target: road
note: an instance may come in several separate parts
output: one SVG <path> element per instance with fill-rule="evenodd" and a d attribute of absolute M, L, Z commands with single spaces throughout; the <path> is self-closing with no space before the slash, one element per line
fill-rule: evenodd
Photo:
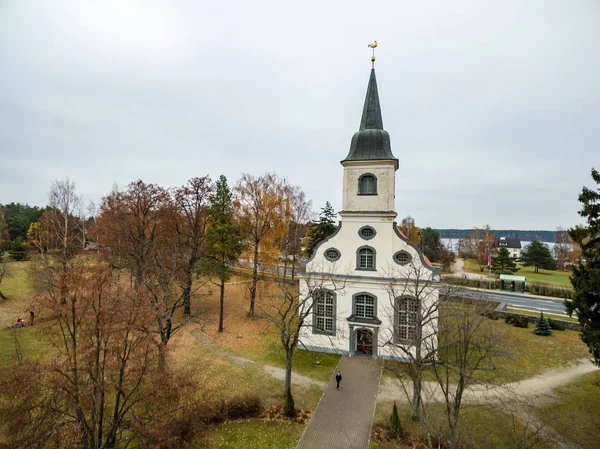
<path fill-rule="evenodd" d="M 537 311 L 544 311 L 550 313 L 562 315 L 566 315 L 563 300 L 559 298 L 548 299 L 544 299 L 526 294 L 507 292 L 501 293 L 498 291 L 467 289 L 462 289 L 455 292 L 459 294 L 468 297 L 478 299 L 484 299 L 496 301 L 501 301 L 507 303 L 508 307 L 520 308 Z"/>

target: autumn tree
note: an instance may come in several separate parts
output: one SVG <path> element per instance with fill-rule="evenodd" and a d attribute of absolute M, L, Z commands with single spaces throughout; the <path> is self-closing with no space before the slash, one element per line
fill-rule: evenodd
<path fill-rule="evenodd" d="M 536 240 L 534 240 L 522 250 L 521 257 L 523 265 L 527 267 L 530 266 L 534 266 L 535 272 L 539 272 L 539 268 L 550 270 L 556 269 L 556 263 L 552 256 L 548 245 Z"/>
<path fill-rule="evenodd" d="M 283 252 L 284 264 L 283 269 L 284 277 L 286 277 L 288 272 L 288 265 L 291 265 L 291 278 L 294 279 L 296 272 L 296 267 L 297 261 L 302 255 L 302 244 L 308 232 L 311 213 L 312 202 L 306 198 L 305 194 L 300 187 L 296 186 L 290 189 L 287 201 L 289 201 L 289 219 L 286 225 L 285 235 L 282 248 Z"/>
<path fill-rule="evenodd" d="M 184 312 L 188 317 L 191 313 L 191 295 L 193 279 L 193 274 L 197 264 L 200 259 L 202 254 L 208 216 L 207 212 L 209 195 L 213 192 L 212 182 L 208 176 L 200 178 L 196 177 L 189 180 L 187 184 L 177 189 L 173 193 L 174 201 L 183 219 L 181 226 L 177 226 L 177 231 L 185 241 L 185 247 L 184 256 L 187 260 L 184 277 L 184 290 L 183 294 L 184 308 Z"/>
<path fill-rule="evenodd" d="M 492 257 L 491 264 L 491 269 L 492 273 L 497 274 L 513 274 L 518 271 L 516 264 L 510 256 L 510 254 L 506 248 L 501 248 L 498 252 L 497 256 Z"/>
<path fill-rule="evenodd" d="M 0 253 L 2 253 L 10 248 L 10 239 L 8 230 L 8 226 L 5 220 L 4 215 L 4 207 L 0 206 Z"/>
<path fill-rule="evenodd" d="M 555 240 L 555 244 L 553 249 L 555 260 L 556 258 L 557 269 L 560 271 L 564 271 L 566 262 L 568 262 L 570 258 L 570 254 L 573 247 L 571 238 L 569 236 L 568 231 L 562 228 L 563 227 L 558 227 L 556 231 Z"/>
<path fill-rule="evenodd" d="M 250 305 L 248 317 L 254 316 L 257 291 L 259 266 L 270 263 L 274 265 L 277 258 L 286 229 L 285 225 L 289 220 L 290 212 L 289 203 L 285 201 L 289 194 L 289 186 L 286 180 L 278 177 L 275 173 L 267 173 L 258 177 L 244 173 L 234 189 L 238 208 L 239 223 L 243 230 L 251 254 L 252 272 L 252 279 L 250 289 Z"/>
<path fill-rule="evenodd" d="M 206 249 L 203 257 L 200 262 L 201 271 L 210 276 L 216 276 L 220 290 L 219 322 L 218 332 L 223 332 L 224 310 L 225 284 L 231 277 L 233 264 L 239 259 L 243 249 L 242 230 L 235 220 L 235 211 L 232 199 L 232 194 L 228 186 L 226 177 L 222 174 L 216 184 L 215 192 L 209 197 L 209 207 L 207 212 L 208 220 L 208 228 L 205 239 Z"/>
<path fill-rule="evenodd" d="M 319 220 L 311 224 L 307 234 L 308 240 L 305 251 L 305 254 L 310 257 L 318 244 L 334 233 L 336 228 L 335 219 L 336 215 L 329 201 L 327 201 L 325 207 L 321 209 L 321 213 L 319 215 Z"/>
<path fill-rule="evenodd" d="M 139 180 L 130 184 L 122 191 L 116 189 L 103 199 L 100 206 L 100 216 L 97 221 L 97 227 L 104 256 L 114 268 L 129 270 L 137 286 L 142 285 L 146 279 L 147 269 L 147 263 L 151 257 L 163 208 L 170 203 L 170 196 L 164 188 L 154 184 L 147 184 Z"/>
<path fill-rule="evenodd" d="M 65 303 L 68 292 L 70 275 L 72 270 L 76 270 L 81 262 L 77 256 L 82 252 L 85 241 L 85 234 L 83 229 L 82 210 L 82 199 L 77 195 L 75 183 L 67 179 L 53 182 L 49 192 L 49 206 L 41 215 L 39 221 L 30 225 L 28 235 L 32 243 L 37 247 L 41 254 L 47 281 L 51 284 L 48 291 L 52 293 L 58 291 L 58 297 L 61 303 Z M 43 256 L 48 252 L 48 257 Z"/>
<path fill-rule="evenodd" d="M 579 214 L 586 219 L 587 224 L 577 226 L 569 230 L 569 235 L 582 251 L 582 262 L 573 268 L 573 273 L 570 278 L 574 291 L 572 300 L 566 302 L 566 307 L 570 316 L 576 314 L 581 326 L 580 336 L 583 341 L 587 345 L 596 365 L 600 366 L 600 231 L 600 173 L 593 168 L 591 174 L 597 185 L 596 189 L 584 187 L 578 199 L 582 206 Z"/>
<path fill-rule="evenodd" d="M 421 241 L 421 227 L 416 226 L 414 217 L 408 216 L 403 218 L 399 226 L 401 232 L 411 241 L 417 245 L 420 245 Z"/>
<path fill-rule="evenodd" d="M 6 264 L 4 260 L 4 256 L 2 252 L 0 252 L 0 299 L 6 300 L 8 298 L 2 293 L 1 286 L 2 282 L 5 276 L 7 275 L 8 271 Z"/>

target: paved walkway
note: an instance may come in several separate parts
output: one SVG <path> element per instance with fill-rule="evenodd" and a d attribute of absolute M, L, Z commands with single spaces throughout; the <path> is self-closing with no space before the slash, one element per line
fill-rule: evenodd
<path fill-rule="evenodd" d="M 382 362 L 367 356 L 359 356 L 352 357 L 343 356 L 340 361 L 336 370 L 340 370 L 343 377 L 339 392 L 336 388 L 335 373 L 333 373 L 325 391 L 298 444 L 297 449 L 368 449 L 377 398 L 378 387 L 382 370 Z"/>

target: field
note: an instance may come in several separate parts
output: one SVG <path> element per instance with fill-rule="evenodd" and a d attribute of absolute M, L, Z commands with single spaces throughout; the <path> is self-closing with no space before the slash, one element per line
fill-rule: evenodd
<path fill-rule="evenodd" d="M 571 288 L 571 283 L 569 277 L 571 273 L 551 270 L 545 270 L 540 268 L 538 273 L 535 273 L 534 267 L 524 267 L 521 263 L 517 263 L 518 270 L 514 275 L 525 276 L 527 283 L 543 284 Z M 475 260 L 471 259 L 466 259 L 464 262 L 464 271 L 471 273 L 483 275 L 489 277 L 496 278 L 497 276 L 491 275 L 486 265 L 483 272 L 481 272 L 479 263 Z"/>
<path fill-rule="evenodd" d="M 261 298 L 273 293 L 272 289 L 264 285 L 260 287 L 256 318 L 250 319 L 246 316 L 249 299 L 248 287 L 241 278 L 235 278 L 226 288 L 225 332 L 217 333 L 218 290 L 208 284 L 201 288 L 194 307 L 200 314 L 200 318 L 175 335 L 168 348 L 168 362 L 192 371 L 194 380 L 199 386 L 198 393 L 204 400 L 225 401 L 242 397 L 258 396 L 264 405 L 280 407 L 282 403 L 284 354 L 278 343 L 278 336 L 261 314 Z M 587 349 L 574 331 L 556 332 L 551 337 L 538 337 L 529 329 L 522 329 L 506 325 L 502 320 L 488 322 L 502 334 L 506 352 L 495 361 L 500 380 L 511 382 L 522 380 L 551 368 L 561 367 L 587 356 Z M 10 263 L 12 275 L 3 281 L 2 290 L 10 299 L 0 302 L 0 371 L 16 365 L 15 335 L 18 340 L 25 360 L 51 356 L 54 350 L 46 338 L 49 332 L 53 332 L 52 324 L 36 314 L 36 325 L 20 329 L 7 328 L 20 314 L 26 318 L 33 303 L 33 292 L 27 276 L 27 263 Z M 306 422 L 292 422 L 263 417 L 226 422 L 210 426 L 199 443 L 211 448 L 295 448 Z M 491 408 L 467 406 L 462 413 L 464 423 L 471 423 L 462 429 L 463 440 L 471 447 L 481 447 L 482 441 L 503 441 L 492 447 L 515 447 L 510 443 L 525 429 L 519 422 L 513 423 L 511 416 Z M 323 385 L 331 376 L 340 357 L 297 350 L 294 360 L 294 373 L 306 376 L 293 382 L 293 390 L 297 408 L 312 412 L 323 392 Z M 563 418 L 565 426 L 592 411 L 598 416 L 598 411 L 591 402 L 588 408 L 580 409 L 574 406 Z M 409 421 L 407 404 L 400 404 L 404 428 L 419 436 L 423 427 Z M 581 402 L 597 393 L 592 385 L 583 383 L 574 385 Z M 378 405 L 376 421 L 384 422 L 392 403 L 383 402 Z M 535 411 L 542 419 L 557 407 L 541 404 Z M 374 440 L 371 449 L 386 449 L 394 447 L 390 443 Z M 558 390 L 557 401 L 569 404 L 567 390 Z M 431 409 L 435 419 L 440 419 L 442 409 L 436 404 Z"/>

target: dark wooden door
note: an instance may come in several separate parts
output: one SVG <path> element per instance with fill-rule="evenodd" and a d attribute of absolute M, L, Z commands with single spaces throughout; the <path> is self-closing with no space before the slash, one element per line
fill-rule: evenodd
<path fill-rule="evenodd" d="M 360 329 L 357 332 L 357 353 L 362 353 L 372 355 L 373 345 L 373 334 L 370 330 Z"/>

